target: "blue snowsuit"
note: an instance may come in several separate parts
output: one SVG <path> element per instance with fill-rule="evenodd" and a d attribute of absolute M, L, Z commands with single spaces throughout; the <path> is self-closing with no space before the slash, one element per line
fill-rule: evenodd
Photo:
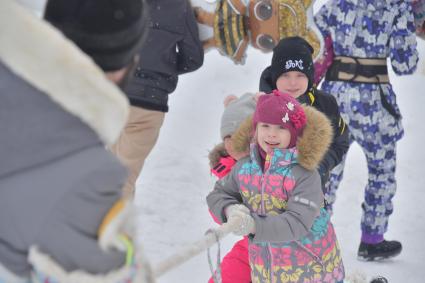
<path fill-rule="evenodd" d="M 329 81 L 325 80 L 322 85 L 324 92 L 332 94 L 336 98 L 342 117 L 350 129 L 350 142 L 355 141 L 361 146 L 366 156 L 368 171 L 368 182 L 366 186 L 361 225 L 362 232 L 371 235 L 383 235 L 387 229 L 389 215 L 393 212 L 392 198 L 396 190 L 396 143 L 403 135 L 403 129 L 400 112 L 396 102 L 396 96 L 390 83 L 364 83 L 344 81 Z M 402 0 L 331 0 L 325 4 L 315 16 L 316 23 L 324 35 L 330 35 L 333 41 L 333 48 L 336 56 L 341 56 L 367 58 L 390 58 L 392 68 L 397 75 L 411 74 L 415 71 L 418 59 L 418 54 L 416 49 L 415 26 L 410 2 Z M 335 199 L 335 192 L 342 178 L 344 165 L 344 161 L 335 168 L 330 177 L 327 200 L 331 205 Z M 388 104 L 382 103 L 384 98 Z"/>

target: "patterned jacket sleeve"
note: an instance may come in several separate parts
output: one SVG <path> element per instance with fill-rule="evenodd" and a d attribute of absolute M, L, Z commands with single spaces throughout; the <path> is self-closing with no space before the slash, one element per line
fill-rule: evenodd
<path fill-rule="evenodd" d="M 242 159 L 234 166 L 229 174 L 223 178 L 217 181 L 214 187 L 214 190 L 208 194 L 207 199 L 207 203 L 211 213 L 222 223 L 227 221 L 224 211 L 226 207 L 232 204 L 238 204 L 243 202 L 241 195 L 239 191 L 239 184 L 237 180 L 237 173 L 241 165 L 245 159 Z"/>
<path fill-rule="evenodd" d="M 417 46 L 414 22 L 414 18 L 411 5 L 407 2 L 403 2 L 398 5 L 398 10 L 393 22 L 391 35 L 389 43 L 391 63 L 395 73 L 399 75 L 412 74 L 416 69 L 418 58 Z"/>
<path fill-rule="evenodd" d="M 255 221 L 256 233 L 253 239 L 254 242 L 284 242 L 298 240 L 309 233 L 315 219 L 319 213 L 320 208 L 324 198 L 322 193 L 320 177 L 316 170 L 312 171 L 308 171 L 300 166 L 293 168 L 293 173 L 296 180 L 296 185 L 293 191 L 289 197 L 286 211 L 278 215 L 259 216 L 255 214 L 251 214 Z"/>

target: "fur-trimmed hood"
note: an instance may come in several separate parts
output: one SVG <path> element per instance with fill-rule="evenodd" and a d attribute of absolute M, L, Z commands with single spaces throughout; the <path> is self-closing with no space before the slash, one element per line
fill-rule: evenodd
<path fill-rule="evenodd" d="M 249 150 L 249 143 L 251 139 L 252 133 L 251 134 L 252 126 L 252 114 L 243 121 L 239 127 L 231 137 L 233 146 L 234 146 L 236 152 L 244 153 L 248 154 Z M 225 148 L 224 143 L 222 142 L 214 147 L 210 152 L 208 156 L 210 163 L 210 167 L 213 168 L 219 162 L 220 158 L 225 157 L 229 155 Z"/>
<path fill-rule="evenodd" d="M 297 146 L 299 153 L 298 159 L 301 166 L 309 170 L 316 169 L 329 148 L 333 138 L 333 131 L 331 123 L 328 118 L 324 114 L 312 107 L 303 105 L 304 110 L 307 118 L 307 123 L 302 135 L 297 141 Z"/>
<path fill-rule="evenodd" d="M 226 150 L 223 142 L 214 147 L 209 153 L 209 156 L 208 154 L 210 168 L 212 168 L 216 166 L 222 157 L 225 157 L 229 155 Z"/>
<path fill-rule="evenodd" d="M 111 82 L 107 80 L 102 70 L 96 66 L 92 60 L 70 41 L 65 38 L 60 32 L 47 23 L 41 20 L 14 1 L 0 0 L 0 60 L 17 75 L 48 96 L 66 111 L 78 117 L 98 134 L 104 143 L 111 144 L 115 142 L 127 120 L 129 104 L 124 94 Z"/>
<path fill-rule="evenodd" d="M 297 141 L 297 148 L 299 153 L 298 158 L 300 165 L 306 169 L 311 170 L 316 169 L 327 151 L 332 141 L 333 135 L 333 130 L 329 119 L 322 113 L 310 106 L 302 105 L 307 118 L 307 123 L 302 135 Z M 237 152 L 247 152 L 250 144 L 253 133 L 252 124 L 252 116 L 250 116 L 242 123 L 238 129 L 232 136 L 232 140 L 234 148 Z M 228 155 L 224 147 L 223 142 L 214 148 L 209 154 L 210 166 L 213 167 L 218 162 L 221 157 Z"/>

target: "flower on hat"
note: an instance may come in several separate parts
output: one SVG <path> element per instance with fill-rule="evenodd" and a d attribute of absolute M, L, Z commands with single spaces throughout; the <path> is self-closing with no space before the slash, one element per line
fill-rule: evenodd
<path fill-rule="evenodd" d="M 288 102 L 286 105 L 289 110 L 292 111 L 294 110 L 295 106 L 292 102 Z"/>
<path fill-rule="evenodd" d="M 282 119 L 283 122 L 286 123 L 288 122 L 290 118 L 289 119 L 288 113 L 285 113 L 284 117 Z"/>
<path fill-rule="evenodd" d="M 295 129 L 300 129 L 304 127 L 306 123 L 306 117 L 304 111 L 298 111 L 296 112 L 290 113 L 289 118 L 290 120 L 293 124 Z"/>

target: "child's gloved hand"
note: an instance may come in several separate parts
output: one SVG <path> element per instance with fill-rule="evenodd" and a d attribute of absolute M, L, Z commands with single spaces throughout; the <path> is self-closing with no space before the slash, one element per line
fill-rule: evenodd
<path fill-rule="evenodd" d="M 255 234 L 255 222 L 253 218 L 250 213 L 249 209 L 245 205 L 239 204 L 234 204 L 226 207 L 225 212 L 227 219 L 227 223 L 238 223 L 238 225 L 233 232 L 236 236 L 244 236 L 250 234 Z"/>
<path fill-rule="evenodd" d="M 211 170 L 212 173 L 220 179 L 227 175 L 231 170 L 234 165 L 235 165 L 236 161 L 235 159 L 230 156 L 226 156 L 228 157 L 224 157 L 220 158 L 220 160 Z"/>

